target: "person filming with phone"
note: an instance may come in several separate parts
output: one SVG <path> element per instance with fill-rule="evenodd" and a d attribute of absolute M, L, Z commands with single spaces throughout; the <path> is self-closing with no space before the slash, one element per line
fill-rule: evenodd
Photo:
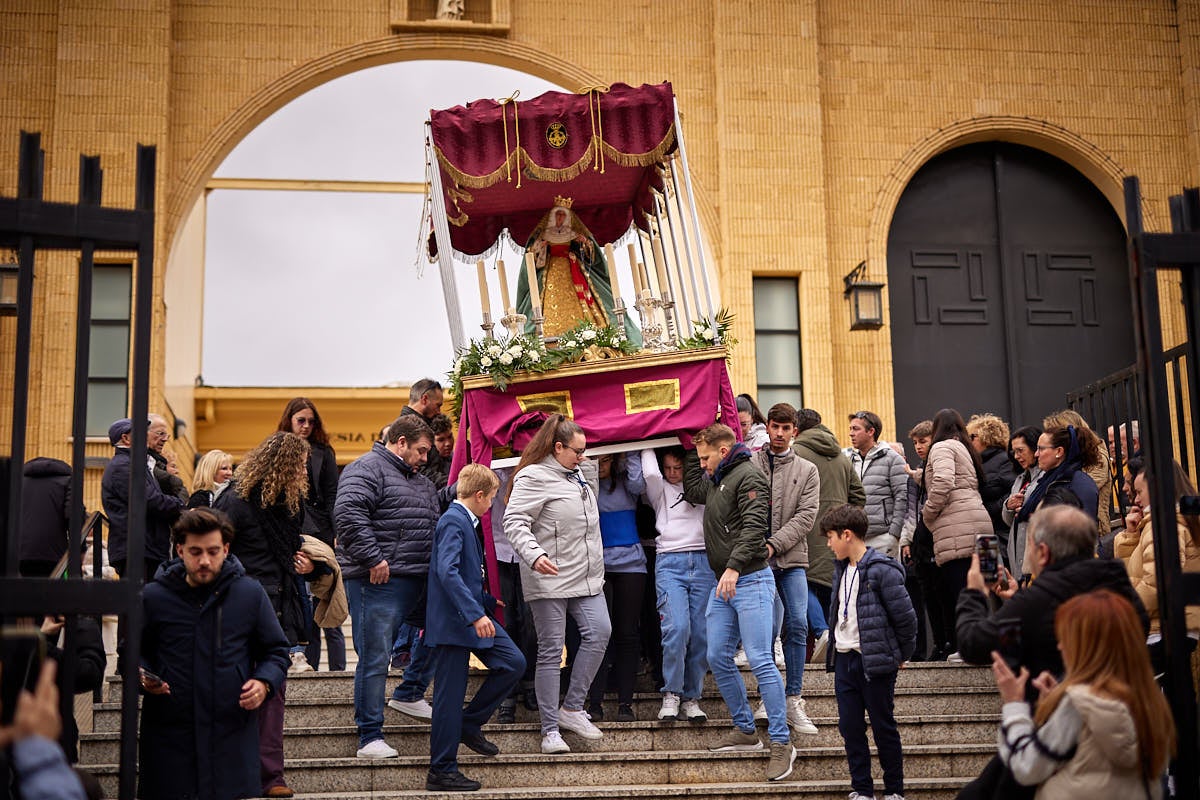
<path fill-rule="evenodd" d="M 1035 677 L 1045 671 L 1060 677 L 1064 668 L 1054 628 L 1054 615 L 1059 605 L 1074 596 L 1100 589 L 1109 589 L 1131 601 L 1147 631 L 1150 622 L 1120 560 L 1093 558 L 1097 532 L 1095 520 L 1075 507 L 1061 505 L 1044 508 L 1031 517 L 1030 526 L 1033 530 L 1035 579 L 1028 587 L 1018 590 L 1012 574 L 992 558 L 996 578 L 983 574 L 979 552 L 972 556 L 965 590 L 960 594 L 955 615 L 959 652 L 967 663 L 991 665 L 993 650 L 1001 653 L 1014 671 L 1024 667 Z M 989 612 L 988 589 L 1004 602 L 994 614 Z M 1037 691 L 1030 683 L 1026 688 L 1029 702 L 1037 702 Z"/>

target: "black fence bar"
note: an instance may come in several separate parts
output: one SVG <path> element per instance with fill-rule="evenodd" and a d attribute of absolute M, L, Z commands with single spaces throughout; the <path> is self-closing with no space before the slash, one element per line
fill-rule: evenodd
<path fill-rule="evenodd" d="M 105 520 L 98 512 L 83 520 L 83 472 L 86 464 L 87 380 L 94 253 L 98 249 L 137 252 L 135 328 L 131 375 L 132 419 L 148 419 L 154 271 L 155 148 L 138 146 L 136 208 L 127 210 L 100 207 L 102 178 L 98 158 L 81 158 L 79 204 L 47 203 L 41 199 L 44 161 L 39 135 L 21 132 L 18 198 L 0 198 L 0 247 L 19 246 L 20 258 L 10 474 L 3 488 L 9 495 L 1 527 L 0 612 L 7 616 L 39 616 L 46 613 L 66 615 L 64 679 L 73 667 L 77 616 L 117 613 L 123 620 L 126 635 L 122 650 L 122 680 L 120 797 L 132 800 L 136 791 L 138 690 L 137 671 L 142 620 L 141 598 L 145 528 L 145 484 L 141 470 L 145 468 L 147 425 L 134 424 L 130 484 L 127 574 L 118 581 L 103 581 L 101 549 Z M 78 286 L 74 402 L 71 425 L 73 464 L 68 576 L 64 581 L 17 577 L 22 479 L 26 446 L 35 258 L 38 250 L 77 250 L 81 256 Z M 91 535 L 94 580 L 82 580 L 81 543 Z"/>
<path fill-rule="evenodd" d="M 1173 766 L 1178 797 L 1193 800 L 1200 796 L 1200 769 L 1197 744 L 1197 709 L 1187 649 L 1185 605 L 1200 598 L 1185 598 L 1179 558 L 1179 541 L 1173 533 L 1177 526 L 1170 431 L 1170 409 L 1162 355 L 1162 336 L 1158 283 L 1160 267 L 1187 269 L 1200 268 L 1200 234 L 1146 234 L 1143 229 L 1138 179 L 1130 177 L 1124 183 L 1130 259 L 1130 279 L 1139 383 L 1146 413 L 1140 420 L 1142 440 L 1146 449 L 1146 476 L 1151 495 L 1151 512 L 1156 530 L 1161 533 L 1153 538 L 1160 620 L 1166 659 L 1164 686 L 1175 721 L 1179 747 Z M 1189 361 L 1196 351 L 1197 341 L 1186 342 Z M 1182 257 L 1191 246 L 1190 261 Z M 1185 309 L 1190 316 L 1195 309 Z"/>

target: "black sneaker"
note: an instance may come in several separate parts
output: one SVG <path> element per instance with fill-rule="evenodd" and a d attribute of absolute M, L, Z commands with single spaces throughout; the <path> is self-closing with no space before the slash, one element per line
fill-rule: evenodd
<path fill-rule="evenodd" d="M 510 699 L 503 702 L 498 708 L 495 721 L 500 724 L 512 724 L 516 722 L 515 717 L 516 705 L 515 700 Z"/>
<path fill-rule="evenodd" d="M 599 703 L 591 703 L 587 709 L 587 713 L 592 722 L 604 721 L 604 713 L 602 705 Z"/>
<path fill-rule="evenodd" d="M 426 791 L 437 791 L 460 792 L 478 791 L 483 786 L 480 782 L 469 779 L 460 772 L 439 773 L 431 771 L 427 773 Z"/>
<path fill-rule="evenodd" d="M 621 722 L 631 722 L 636 721 L 636 716 L 630 704 L 619 704 L 616 721 Z"/>
<path fill-rule="evenodd" d="M 459 739 L 461 743 L 478 754 L 486 756 L 496 756 L 499 752 L 499 747 L 485 737 L 482 732 L 468 732 L 464 731 Z"/>

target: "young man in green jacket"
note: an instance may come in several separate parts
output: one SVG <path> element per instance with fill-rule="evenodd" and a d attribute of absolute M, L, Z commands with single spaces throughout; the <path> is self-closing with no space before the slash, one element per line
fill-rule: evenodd
<path fill-rule="evenodd" d="M 717 424 L 698 432 L 694 438 L 697 452 L 686 459 L 684 481 L 687 501 L 705 505 L 703 528 L 707 555 L 718 582 L 707 611 L 709 668 L 731 713 L 734 728 L 709 749 L 716 751 L 756 751 L 764 748 L 755 731 L 754 717 L 741 675 L 733 660 L 740 639 L 767 710 L 771 755 L 766 774 L 768 780 L 781 780 L 790 774 L 797 754 L 789 739 L 783 681 L 773 659 L 773 626 L 778 600 L 774 577 L 767 564 L 767 537 L 770 533 L 769 486 L 762 472 L 751 463 L 751 453 L 728 426 Z"/>

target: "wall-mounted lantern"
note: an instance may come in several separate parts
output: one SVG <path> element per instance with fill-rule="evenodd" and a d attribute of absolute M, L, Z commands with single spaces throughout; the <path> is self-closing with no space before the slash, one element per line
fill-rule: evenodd
<path fill-rule="evenodd" d="M 18 286 L 19 264 L 14 254 L 10 251 L 0 256 L 0 316 L 17 316 Z"/>
<path fill-rule="evenodd" d="M 852 317 L 851 330 L 878 330 L 883 326 L 882 309 L 882 295 L 883 283 L 864 280 L 866 269 L 866 262 L 862 261 L 848 274 L 844 277 L 844 296 L 850 300 Z"/>

